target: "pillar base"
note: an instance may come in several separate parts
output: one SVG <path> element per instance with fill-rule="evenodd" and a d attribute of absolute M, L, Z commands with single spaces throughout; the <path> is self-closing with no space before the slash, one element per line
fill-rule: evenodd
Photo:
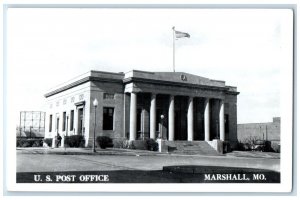
<path fill-rule="evenodd" d="M 211 141 L 207 141 L 209 145 L 217 151 L 218 152 L 216 153 L 223 154 L 223 141 L 222 141 L 218 139 L 215 139 Z"/>
<path fill-rule="evenodd" d="M 158 147 L 159 147 L 158 151 L 161 152 L 168 152 L 168 145 L 166 144 L 166 140 L 161 139 L 157 139 Z"/>

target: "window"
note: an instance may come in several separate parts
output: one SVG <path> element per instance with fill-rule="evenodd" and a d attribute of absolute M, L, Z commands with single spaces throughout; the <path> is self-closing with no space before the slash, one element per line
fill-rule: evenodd
<path fill-rule="evenodd" d="M 56 122 L 56 130 L 58 133 L 59 129 L 59 117 L 57 117 Z"/>
<path fill-rule="evenodd" d="M 71 110 L 70 115 L 70 130 L 71 132 L 74 128 L 74 110 Z"/>
<path fill-rule="evenodd" d="M 80 94 L 82 95 L 79 95 L 79 100 L 83 100 L 84 98 L 84 94 Z"/>
<path fill-rule="evenodd" d="M 103 130 L 113 130 L 113 124 L 114 112 L 114 108 L 104 107 L 103 110 Z"/>
<path fill-rule="evenodd" d="M 114 94 L 112 93 L 104 93 L 104 94 L 103 98 L 106 99 L 114 99 Z"/>
<path fill-rule="evenodd" d="M 49 132 L 52 132 L 52 115 L 50 115 L 49 118 Z"/>
<path fill-rule="evenodd" d="M 66 129 L 66 112 L 63 112 L 63 122 L 62 127 L 63 125 L 62 130 L 63 131 L 67 130 Z"/>

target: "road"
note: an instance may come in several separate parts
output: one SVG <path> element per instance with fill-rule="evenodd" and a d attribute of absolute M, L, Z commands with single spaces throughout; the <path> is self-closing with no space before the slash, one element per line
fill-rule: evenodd
<path fill-rule="evenodd" d="M 68 171 L 100 171 L 123 170 L 162 170 L 163 166 L 180 165 L 216 166 L 231 167 L 253 168 L 274 170 L 280 172 L 280 159 L 258 158 L 244 158 L 220 156 L 195 156 L 191 155 L 187 156 L 173 155 L 153 155 L 141 156 L 109 155 L 67 155 L 45 154 L 25 154 L 21 151 L 17 151 L 17 172 L 54 172 L 61 171 L 59 172 Z"/>

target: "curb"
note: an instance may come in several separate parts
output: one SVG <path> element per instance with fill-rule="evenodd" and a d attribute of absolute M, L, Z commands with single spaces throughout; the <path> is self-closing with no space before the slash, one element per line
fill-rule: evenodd
<path fill-rule="evenodd" d="M 23 151 L 22 154 L 43 154 L 64 155 L 92 155 L 96 156 L 100 155 L 104 155 L 131 156 L 180 156 L 185 157 L 185 156 L 206 157 L 225 157 L 225 155 L 220 155 L 222 154 L 216 155 L 212 155 L 192 154 L 176 153 L 168 152 L 166 153 L 146 151 L 145 152 L 141 151 L 129 150 L 117 150 L 101 151 L 92 152 L 92 149 L 85 149 L 81 151 L 74 151 L 74 152 L 66 150 L 63 148 L 59 149 L 55 148 L 49 148 L 45 149 L 41 148 L 37 149 L 17 148 L 17 150 Z"/>

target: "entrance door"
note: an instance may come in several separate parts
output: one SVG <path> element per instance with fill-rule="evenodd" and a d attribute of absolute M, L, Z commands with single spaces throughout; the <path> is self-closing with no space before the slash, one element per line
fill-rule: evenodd
<path fill-rule="evenodd" d="M 83 133 L 83 108 L 79 108 L 78 111 L 78 135 L 82 135 Z"/>

